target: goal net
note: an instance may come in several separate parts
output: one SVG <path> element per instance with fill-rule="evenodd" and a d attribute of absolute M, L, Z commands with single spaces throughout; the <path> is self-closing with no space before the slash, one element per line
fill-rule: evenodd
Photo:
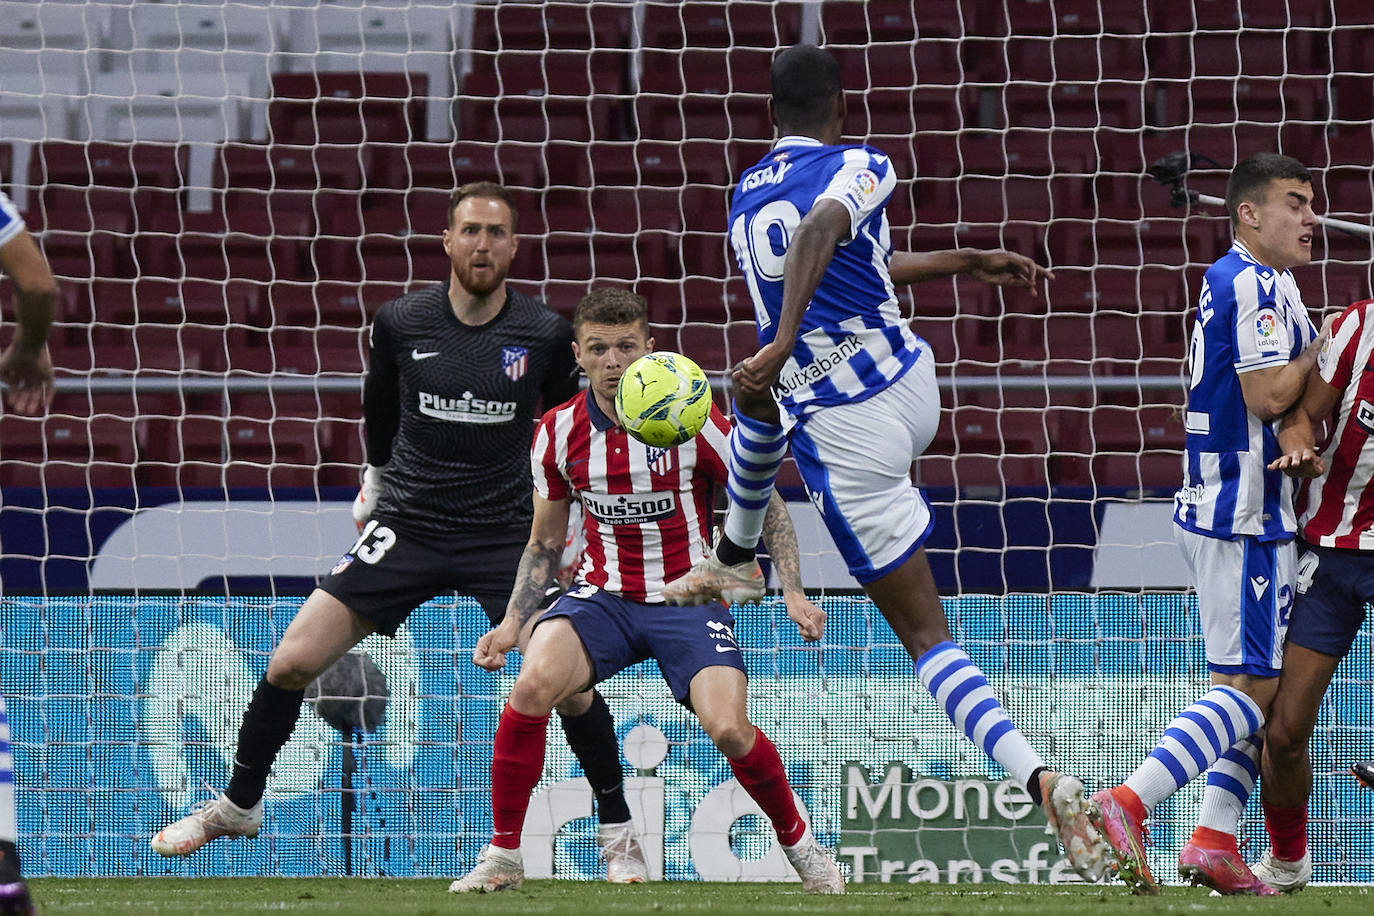
<path fill-rule="evenodd" d="M 1367 224 L 1374 209 L 1374 124 L 1367 4 L 1337 0 L 1142 0 L 590 2 L 0 1 L 0 183 L 22 212 L 63 285 L 51 347 L 60 387 L 46 417 L 0 416 L 0 687 L 9 702 L 24 860 L 31 874 L 459 874 L 490 833 L 488 772 L 495 719 L 519 665 L 491 676 L 468 661 L 486 622 L 470 599 L 440 596 L 417 611 L 397 638 L 362 645 L 387 683 L 383 725 L 354 736 L 307 710 L 272 776 L 262 837 L 172 862 L 148 854 L 147 837 L 226 779 L 241 713 L 274 645 L 304 597 L 355 537 L 349 512 L 363 458 L 360 396 L 370 318 L 384 301 L 449 275 L 440 241 L 449 190 L 464 181 L 498 180 L 517 196 L 522 237 L 511 282 L 566 315 L 593 284 L 626 285 L 647 298 L 657 347 L 686 352 L 718 380 L 757 346 L 750 301 L 725 237 L 732 181 L 770 147 L 767 65 L 777 47 L 818 42 L 839 58 L 847 93 L 846 134 L 890 155 L 901 179 L 887 209 L 894 249 L 997 248 L 1028 253 L 1055 275 L 1033 293 L 949 278 L 897 292 L 936 357 L 943 406 L 939 434 L 912 473 L 935 510 L 928 552 L 954 632 L 1045 758 L 1099 789 L 1128 775 L 1173 715 L 1207 688 L 1196 607 L 1169 525 L 1183 442 L 1184 359 L 1202 272 L 1230 243 L 1224 212 L 1177 209 L 1146 169 L 1175 150 L 1196 156 L 1186 186 L 1220 197 L 1230 165 L 1255 151 L 1287 152 L 1312 168 L 1318 211 Z M 823 643 L 802 645 L 777 602 L 736 609 L 755 719 L 778 745 L 817 834 L 857 881 L 1068 881 L 1043 820 L 922 691 L 898 642 L 839 561 L 789 462 L 780 479 L 803 544 L 806 584 L 831 614 Z M 632 806 L 656 873 L 672 878 L 779 879 L 786 873 L 767 826 L 729 781 L 729 768 L 648 663 L 604 686 L 624 744 Z M 1374 752 L 1369 630 L 1339 670 L 1314 737 L 1313 849 L 1317 882 L 1374 882 L 1374 793 L 1359 793 L 1345 769 Z M 531 873 L 587 878 L 599 868 L 586 784 L 556 728 L 526 837 Z M 1296 280 L 1314 316 L 1370 295 L 1371 242 L 1323 229 Z M 1198 816 L 1200 781 L 1156 812 L 1151 863 L 1164 876 Z M 1254 801 L 1241 830 L 1252 851 L 1268 846 Z"/>

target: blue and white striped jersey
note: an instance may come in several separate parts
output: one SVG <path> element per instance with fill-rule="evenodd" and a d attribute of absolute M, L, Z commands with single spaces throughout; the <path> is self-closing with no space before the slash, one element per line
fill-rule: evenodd
<path fill-rule="evenodd" d="M 0 245 L 4 245 L 21 232 L 26 227 L 19 213 L 5 193 L 0 190 Z"/>
<path fill-rule="evenodd" d="M 780 403 L 790 416 L 798 419 L 814 408 L 860 401 L 886 388 L 914 363 L 926 345 L 901 318 L 888 269 L 892 246 L 884 207 L 897 182 L 889 158 L 869 146 L 827 146 L 807 137 L 784 136 L 762 160 L 743 173 L 734 194 L 729 215 L 731 242 L 754 301 L 760 344 L 772 342 L 782 303 L 784 263 L 793 231 L 819 199 L 836 200 L 851 213 L 851 237 L 839 246 L 804 316 L 794 351 L 779 376 Z"/>
<path fill-rule="evenodd" d="M 1280 454 L 1276 436 L 1278 423 L 1264 423 L 1246 408 L 1240 384 L 1241 373 L 1284 365 L 1297 357 L 1317 335 L 1290 271 L 1280 272 L 1259 263 L 1239 241 L 1205 273 L 1190 349 L 1191 384 L 1185 420 L 1186 436 L 1184 483 L 1176 496 L 1175 523 L 1188 530 L 1212 537 L 1258 536 L 1262 540 L 1286 540 L 1296 534 L 1293 479 L 1265 467 Z"/>

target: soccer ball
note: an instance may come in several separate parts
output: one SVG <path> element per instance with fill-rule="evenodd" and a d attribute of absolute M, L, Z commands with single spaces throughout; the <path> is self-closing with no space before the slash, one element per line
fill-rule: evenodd
<path fill-rule="evenodd" d="M 615 409 L 620 425 L 635 438 L 651 447 L 666 448 L 683 444 L 699 433 L 707 421 L 712 403 L 710 387 L 704 372 L 691 360 L 679 354 L 668 352 L 652 352 L 632 362 L 620 379 L 615 399 Z"/>

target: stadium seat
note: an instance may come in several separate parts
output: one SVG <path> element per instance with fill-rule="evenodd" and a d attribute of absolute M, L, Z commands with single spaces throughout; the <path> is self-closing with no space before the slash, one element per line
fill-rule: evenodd
<path fill-rule="evenodd" d="M 1045 484 L 1048 440 L 1041 418 L 1028 412 L 977 406 L 957 406 L 943 414 L 935 438 L 916 464 L 915 478 L 918 485 L 924 487 L 961 486 L 1003 487 Z"/>
<path fill-rule="evenodd" d="M 368 174 L 370 187 L 388 189 L 428 188 L 448 190 L 473 181 L 492 181 L 504 185 L 534 188 L 543 187 L 544 162 L 537 146 L 511 143 L 494 144 L 461 141 L 454 143 L 411 143 L 403 146 L 383 145 L 370 149 L 371 167 Z"/>
<path fill-rule="evenodd" d="M 179 207 L 188 169 L 188 150 L 184 145 L 149 143 L 124 144 L 97 142 L 51 141 L 35 145 L 29 164 L 29 185 L 42 188 L 40 201 L 45 208 L 77 209 L 89 206 L 95 209 L 132 209 L 136 211 Z"/>
<path fill-rule="evenodd" d="M 1182 454 L 1185 438 L 1180 407 L 1164 405 L 1134 405 L 1128 406 L 1096 405 L 1090 410 L 1066 410 L 1056 412 L 1050 427 L 1054 451 L 1070 460 L 1061 466 L 1069 469 L 1061 483 L 1095 486 L 1099 488 L 1156 489 L 1176 488 L 1182 478 Z"/>
<path fill-rule="evenodd" d="M 914 43 L 917 36 L 916 13 L 911 3 L 900 0 L 872 0 L 857 7 L 851 0 L 831 0 L 822 4 L 820 20 L 825 46 L 844 45 L 864 45 L 874 42 Z M 924 20 L 921 38 L 940 34 L 931 20 Z M 962 29 L 942 34 L 958 36 Z M 928 2 L 921 7 L 941 5 Z"/>
<path fill-rule="evenodd" d="M 795 45 L 800 38 L 802 4 L 788 0 L 776 3 L 726 2 L 719 0 L 690 0 L 682 3 L 645 3 L 641 47 L 668 49 L 691 47 L 723 48 L 730 47 L 747 47 L 771 49 Z"/>
<path fill-rule="evenodd" d="M 98 305 L 100 320 L 127 325 L 150 323 L 175 325 L 184 323 L 199 324 L 225 329 L 232 325 L 247 326 L 261 322 L 260 305 L 262 287 L 257 283 L 242 281 L 217 282 L 193 278 L 167 279 L 145 276 L 132 281 L 114 280 L 97 280 L 94 286 L 93 299 Z"/>
<path fill-rule="evenodd" d="M 104 46 L 109 36 L 112 6 L 92 4 L 79 6 L 53 3 L 0 2 L 0 71 L 6 75 L 6 91 L 19 91 L 10 81 L 12 75 L 29 74 L 85 81 L 99 66 L 90 53 L 90 48 Z M 10 134 L 8 119 L 5 133 Z"/>
<path fill-rule="evenodd" d="M 545 3 L 480 4 L 473 12 L 472 48 L 485 50 L 559 48 L 564 49 L 623 48 L 628 46 L 631 12 L 630 7 L 617 4 L 590 4 L 579 2 L 551 2 Z"/>
<path fill-rule="evenodd" d="M 97 488 L 104 487 L 130 487 L 134 484 L 133 469 L 136 461 L 134 423 L 133 419 L 107 416 L 75 416 L 50 413 L 45 417 L 33 418 L 7 415 L 0 418 L 0 486 Z"/>
<path fill-rule="evenodd" d="M 49 264 L 58 278 L 85 279 L 123 275 L 130 269 L 129 239 L 133 228 L 133 219 L 130 213 L 111 210 L 93 212 L 84 208 L 44 211 L 39 215 L 30 214 L 30 231 L 41 232 L 40 242 Z"/>
<path fill-rule="evenodd" d="M 271 100 L 268 106 L 268 124 L 272 143 L 311 147 L 316 144 L 405 143 L 424 138 L 424 101 L 428 94 L 427 77 L 420 73 L 392 72 L 322 72 L 318 73 L 276 73 L 271 78 Z"/>
<path fill-rule="evenodd" d="M 242 73 L 248 78 L 252 95 L 261 98 L 267 95 L 268 75 L 284 67 L 286 17 L 282 11 L 264 6 L 233 4 L 197 6 L 136 2 L 111 19 L 111 59 L 115 71 L 142 70 L 179 74 L 191 74 L 210 71 Z"/>
<path fill-rule="evenodd" d="M 365 10 L 328 4 L 315 8 L 292 10 L 290 28 L 292 69 L 339 72 L 350 74 L 373 71 L 423 74 L 426 80 L 425 134 L 415 139 L 446 140 L 454 136 L 452 105 L 455 84 L 455 8 L 440 6 L 369 7 Z"/>

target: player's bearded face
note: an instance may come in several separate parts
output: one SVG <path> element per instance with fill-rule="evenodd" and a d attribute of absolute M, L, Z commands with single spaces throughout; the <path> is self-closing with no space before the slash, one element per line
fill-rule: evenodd
<path fill-rule="evenodd" d="M 628 366 L 636 359 L 652 350 L 653 342 L 641 324 L 609 325 L 589 322 L 579 327 L 574 345 L 574 355 L 587 376 L 590 388 L 604 400 L 613 401 L 620 378 Z"/>
<path fill-rule="evenodd" d="M 497 290 L 506 279 L 520 239 L 512 230 L 512 214 L 503 201 L 490 198 L 465 198 L 454 210 L 450 227 L 444 231 L 444 247 L 450 258 L 454 278 L 469 293 L 476 296 L 486 296 Z"/>

